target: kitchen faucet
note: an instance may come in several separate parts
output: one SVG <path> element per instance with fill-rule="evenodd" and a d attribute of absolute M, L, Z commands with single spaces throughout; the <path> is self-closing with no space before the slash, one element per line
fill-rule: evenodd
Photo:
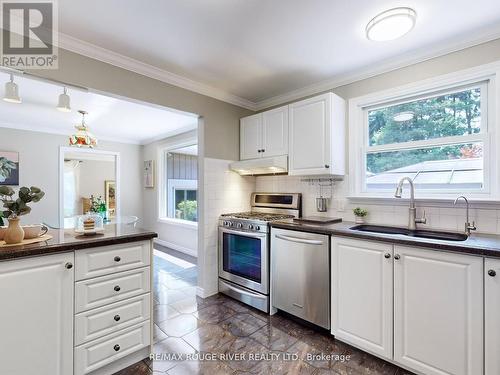
<path fill-rule="evenodd" d="M 425 209 L 422 218 L 416 218 L 416 211 L 414 193 L 414 185 L 412 179 L 408 177 L 403 177 L 399 182 L 394 195 L 397 198 L 402 198 L 402 192 L 404 181 L 408 181 L 410 188 L 410 204 L 409 211 L 408 230 L 416 230 L 416 224 L 419 223 L 426 224 Z"/>
<path fill-rule="evenodd" d="M 454 204 L 455 205 L 457 204 L 458 200 L 462 199 L 465 201 L 466 205 L 466 217 L 465 228 L 465 232 L 467 236 L 470 236 L 471 232 L 471 230 L 476 230 L 475 222 L 473 220 L 472 225 L 469 221 L 469 203 L 468 199 L 464 196 L 460 196 L 455 199 Z"/>

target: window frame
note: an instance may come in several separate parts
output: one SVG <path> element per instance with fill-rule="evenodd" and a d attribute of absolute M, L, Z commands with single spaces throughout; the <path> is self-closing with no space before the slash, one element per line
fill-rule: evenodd
<path fill-rule="evenodd" d="M 422 81 L 391 89 L 378 92 L 349 100 L 349 167 L 350 171 L 349 188 L 349 198 L 393 198 L 394 191 L 390 189 L 366 189 L 366 155 L 373 152 L 406 150 L 440 146 L 453 144 L 483 142 L 483 159 L 484 181 L 483 188 L 479 190 L 448 189 L 444 192 L 440 189 L 428 189 L 417 191 L 417 195 L 420 199 L 433 200 L 452 199 L 461 194 L 465 194 L 473 200 L 499 200 L 498 167 L 496 146 L 500 144 L 498 140 L 496 118 L 499 118 L 497 100 L 500 96 L 496 82 L 497 76 L 500 71 L 500 64 L 495 63 Z M 479 133 L 461 136 L 452 136 L 419 141 L 415 141 L 369 146 L 368 111 L 375 109 L 437 96 L 477 87 L 481 87 L 481 129 Z"/>
<path fill-rule="evenodd" d="M 157 221 L 160 223 L 177 225 L 178 226 L 188 228 L 198 228 L 198 222 L 168 217 L 168 198 L 167 167 L 166 158 L 168 153 L 176 150 L 177 149 L 194 145 L 198 145 L 198 137 L 197 132 L 190 132 L 179 136 L 174 140 L 169 140 L 160 144 L 157 149 L 158 179 L 158 198 L 157 213 L 158 217 Z M 200 177 L 198 174 L 198 179 L 192 181 L 196 181 L 197 199 L 199 204 L 199 189 Z M 200 206 L 198 203 L 198 220 L 200 220 Z"/>
<path fill-rule="evenodd" d="M 173 219 L 180 220 L 188 222 L 197 223 L 197 221 L 186 220 L 184 219 L 179 219 L 175 217 L 175 209 L 174 205 L 175 201 L 175 190 L 193 190 L 197 192 L 197 198 L 198 196 L 198 184 L 197 180 L 172 179 L 168 181 L 167 186 L 167 219 Z M 198 203 L 198 197 L 197 200 Z"/>

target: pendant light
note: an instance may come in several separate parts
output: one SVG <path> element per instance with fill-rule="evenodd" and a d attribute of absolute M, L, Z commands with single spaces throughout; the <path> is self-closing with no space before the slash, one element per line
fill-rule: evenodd
<path fill-rule="evenodd" d="M 88 112 L 81 110 L 77 111 L 82 115 L 82 120 L 81 124 L 76 125 L 75 128 L 77 129 L 76 133 L 70 136 L 69 141 L 70 146 L 85 147 L 92 148 L 97 146 L 97 140 L 93 134 L 89 132 L 88 128 L 85 123 L 85 116 Z"/>
<path fill-rule="evenodd" d="M 57 109 L 62 112 L 69 112 L 71 111 L 70 102 L 70 97 L 67 93 L 67 89 L 65 86 L 64 89 L 63 93 L 59 95 Z"/>
<path fill-rule="evenodd" d="M 20 97 L 19 96 L 18 84 L 14 83 L 14 78 L 13 74 L 10 74 L 10 81 L 5 84 L 5 94 L 3 100 L 7 102 L 14 103 L 20 103 L 22 102 Z"/>

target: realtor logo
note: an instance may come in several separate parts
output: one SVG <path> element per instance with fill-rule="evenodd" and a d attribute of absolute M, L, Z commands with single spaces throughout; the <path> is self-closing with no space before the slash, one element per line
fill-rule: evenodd
<path fill-rule="evenodd" d="M 0 21 L 2 46 L 0 59 L 1 65 L 21 70 L 28 69 L 57 69 L 58 58 L 57 53 L 57 11 L 56 2 L 47 0 L 41 1 L 33 0 L 29 2 L 1 0 L 1 14 Z"/>

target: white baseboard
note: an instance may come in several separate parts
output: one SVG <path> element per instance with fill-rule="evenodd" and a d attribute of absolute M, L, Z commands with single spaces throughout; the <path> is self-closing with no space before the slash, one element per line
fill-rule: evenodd
<path fill-rule="evenodd" d="M 155 241 L 154 242 L 159 244 L 160 245 L 180 252 L 197 258 L 197 250 L 195 250 L 185 247 L 166 241 L 157 238 L 153 240 Z"/>
<path fill-rule="evenodd" d="M 200 298 L 205 298 L 209 297 L 218 293 L 218 290 L 206 292 L 204 288 L 198 286 L 197 289 L 197 296 L 202 297 Z"/>

